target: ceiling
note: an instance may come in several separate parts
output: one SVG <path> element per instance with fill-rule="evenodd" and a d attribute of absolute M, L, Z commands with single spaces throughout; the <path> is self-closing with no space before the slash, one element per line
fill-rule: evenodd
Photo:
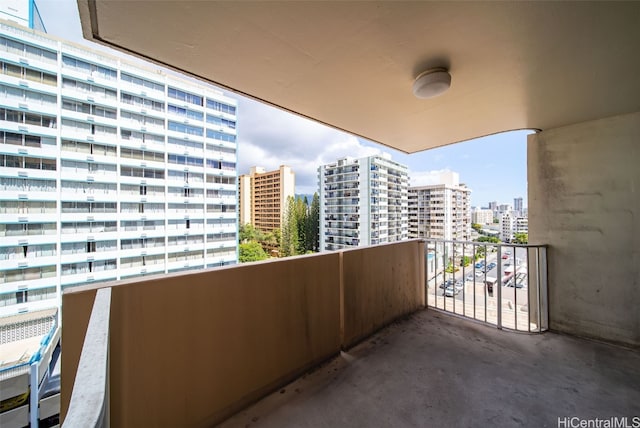
<path fill-rule="evenodd" d="M 159 1 L 77 0 L 85 38 L 97 41 L 212 82 L 226 88 L 408 153 L 509 130 L 529 128 L 545 129 L 640 110 L 640 2 L 495 2 L 311 1 L 289 2 L 261 1 Z M 416 75 L 431 67 L 448 67 L 452 76 L 451 90 L 436 98 L 426 100 L 414 98 L 411 88 Z"/>

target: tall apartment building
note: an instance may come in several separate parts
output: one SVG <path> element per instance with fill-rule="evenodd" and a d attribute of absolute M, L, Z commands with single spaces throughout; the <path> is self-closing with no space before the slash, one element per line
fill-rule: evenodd
<path fill-rule="evenodd" d="M 497 217 L 501 216 L 503 214 L 508 212 L 512 212 L 514 209 L 512 208 L 514 207 L 509 204 L 499 204 L 496 209 L 497 215 L 498 213 Z"/>
<path fill-rule="evenodd" d="M 283 216 L 287 198 L 295 196 L 295 175 L 289 166 L 281 166 L 276 170 L 266 172 L 264 168 L 255 166 L 250 169 L 250 174 L 240 175 L 239 184 L 239 220 L 241 225 L 250 224 L 259 229 L 266 232 L 281 228 Z"/>
<path fill-rule="evenodd" d="M 492 224 L 494 218 L 493 211 L 489 209 L 477 209 L 472 211 L 471 215 L 472 217 L 472 223 L 480 224 L 483 225 L 488 224 Z"/>
<path fill-rule="evenodd" d="M 515 211 L 508 212 L 507 211 L 500 218 L 500 239 L 505 242 L 509 242 L 514 239 L 514 235 L 517 233 L 528 233 L 528 218 L 523 216 L 519 216 Z"/>
<path fill-rule="evenodd" d="M 453 172 L 441 173 L 439 184 L 409 188 L 409 238 L 429 238 L 465 241 L 471 239 L 471 223 L 470 200 L 471 189 L 459 183 L 459 175 Z"/>
<path fill-rule="evenodd" d="M 387 243 L 408 239 L 408 167 L 392 160 L 388 153 L 357 159 L 344 158 L 330 164 L 320 166 L 318 170 L 320 205 L 320 251 L 336 250 L 353 247 Z"/>
<path fill-rule="evenodd" d="M 519 198 L 514 198 L 514 211 L 515 211 L 517 215 L 522 216 L 523 214 L 523 198 L 521 197 L 517 197 Z"/>
<path fill-rule="evenodd" d="M 4 19 L 16 24 L 43 32 L 46 32 L 46 30 L 37 6 L 34 0 L 5 0 L 0 3 L 0 19 Z"/>
<path fill-rule="evenodd" d="M 210 86 L 141 67 L 101 53 L 24 28 L 0 22 L 0 316 L 59 306 L 61 289 L 80 284 L 231 264 L 237 262 L 236 101 Z"/>

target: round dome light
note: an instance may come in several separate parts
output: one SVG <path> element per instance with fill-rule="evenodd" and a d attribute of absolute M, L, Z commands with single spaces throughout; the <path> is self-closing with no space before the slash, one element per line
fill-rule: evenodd
<path fill-rule="evenodd" d="M 448 90 L 451 84 L 451 76 L 445 68 L 435 68 L 424 71 L 416 78 L 413 84 L 413 93 L 417 98 L 426 99 L 432 98 L 440 95 Z"/>

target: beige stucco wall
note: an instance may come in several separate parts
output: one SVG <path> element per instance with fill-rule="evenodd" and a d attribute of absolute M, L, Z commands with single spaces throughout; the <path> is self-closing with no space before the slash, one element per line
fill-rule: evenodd
<path fill-rule="evenodd" d="M 101 285 L 112 286 L 110 334 L 110 385 L 111 425 L 121 427 L 156 426 L 210 426 L 341 350 L 343 331 L 350 345 L 398 317 L 424 307 L 424 245 L 420 240 L 389 245 L 305 256 L 183 274 L 168 275 Z M 97 286 L 67 289 L 63 295 L 62 418 L 66 413 L 82 345 Z"/>
<path fill-rule="evenodd" d="M 336 354 L 340 348 L 339 311 L 339 253 L 255 264 L 118 284 L 113 287 L 110 332 L 110 385 L 111 425 L 121 427 L 160 426 L 209 426 L 313 365 Z M 63 398 L 64 414 L 77 362 L 78 351 L 95 290 L 71 290 L 63 296 Z"/>
<path fill-rule="evenodd" d="M 424 244 L 421 240 L 343 251 L 343 347 L 348 348 L 400 316 L 411 313 L 424 307 L 425 302 L 424 259 L 425 261 Z"/>
<path fill-rule="evenodd" d="M 528 137 L 529 243 L 549 244 L 548 261 L 550 328 L 554 330 L 634 345 L 640 345 L 640 233 L 640 112 L 548 130 Z"/>

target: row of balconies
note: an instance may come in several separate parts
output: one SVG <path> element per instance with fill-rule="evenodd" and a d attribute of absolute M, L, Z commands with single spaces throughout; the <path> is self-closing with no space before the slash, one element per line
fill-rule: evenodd
<path fill-rule="evenodd" d="M 79 244 L 76 248 L 72 248 L 67 252 L 57 253 L 57 243 L 45 244 L 54 248 L 36 255 L 31 249 L 39 245 L 22 243 L 22 245 L 10 246 L 4 246 L 0 248 L 0 270 L 34 267 L 52 265 L 77 261 L 107 260 L 111 258 L 124 257 L 135 255 L 155 255 L 173 251 L 179 247 L 181 251 L 190 248 L 204 248 L 235 247 L 238 240 L 226 238 L 205 239 L 203 235 L 168 234 L 166 238 L 161 236 L 162 242 L 149 245 L 144 244 L 126 245 L 122 242 L 129 239 L 122 239 L 119 244 L 115 239 L 111 241 L 73 241 L 65 244 Z M 132 241 L 144 241 L 136 236 Z M 16 250 L 9 254 L 8 250 Z M 114 245 L 107 245 L 112 241 Z M 23 252 L 30 252 L 25 256 Z M 154 237 L 148 237 L 150 241 Z"/>
<path fill-rule="evenodd" d="M 345 183 L 329 184 L 325 185 L 324 190 L 327 191 L 336 190 L 357 189 L 359 186 L 359 182 L 354 182 L 356 183 Z"/>
<path fill-rule="evenodd" d="M 330 221 L 326 223 L 325 227 L 328 229 L 358 229 L 359 227 L 359 222 L 355 221 L 349 222 L 344 221 L 340 221 L 332 222 L 334 221 Z"/>

